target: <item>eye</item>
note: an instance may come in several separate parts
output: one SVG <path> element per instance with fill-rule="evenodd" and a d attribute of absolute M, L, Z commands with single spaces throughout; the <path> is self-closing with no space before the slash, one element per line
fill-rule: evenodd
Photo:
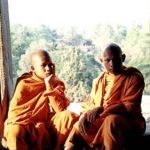
<path fill-rule="evenodd" d="M 104 62 L 109 62 L 111 60 L 109 59 L 104 59 Z"/>
<path fill-rule="evenodd" d="M 55 66 L 52 64 L 48 64 L 49 67 L 52 68 Z"/>
<path fill-rule="evenodd" d="M 47 64 L 42 64 L 41 66 L 43 69 L 46 65 Z"/>

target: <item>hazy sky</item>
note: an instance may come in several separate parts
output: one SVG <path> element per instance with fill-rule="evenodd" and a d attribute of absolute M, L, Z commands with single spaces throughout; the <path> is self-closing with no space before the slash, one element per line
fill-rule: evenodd
<path fill-rule="evenodd" d="M 54 27 L 61 27 L 76 26 L 85 27 L 99 23 L 105 23 L 103 22 L 112 23 L 117 23 L 121 24 L 128 25 L 135 23 L 139 23 L 145 21 L 149 22 L 150 18 L 150 0 L 8 0 L 9 2 L 10 23 L 13 24 L 18 23 L 26 25 L 34 26 L 42 24 L 48 25 Z"/>

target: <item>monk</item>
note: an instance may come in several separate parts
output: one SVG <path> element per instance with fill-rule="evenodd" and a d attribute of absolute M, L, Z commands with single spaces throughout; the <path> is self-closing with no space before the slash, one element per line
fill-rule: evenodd
<path fill-rule="evenodd" d="M 141 110 L 141 103 L 142 95 L 144 87 L 144 80 L 143 76 L 139 70 L 133 67 L 127 67 L 123 65 L 125 59 L 125 55 L 117 44 L 113 43 L 107 45 L 102 54 L 100 60 L 105 69 L 105 71 L 97 78 L 93 82 L 92 90 L 89 99 L 91 101 L 81 106 L 84 111 L 70 133 L 65 144 L 65 150 L 82 150 L 84 146 L 91 147 L 96 149 L 101 150 L 105 148 L 105 150 L 122 150 L 127 139 L 131 135 L 142 135 L 145 130 L 145 121 L 142 115 Z"/>
<path fill-rule="evenodd" d="M 55 75 L 55 66 L 47 51 L 43 50 L 37 50 L 32 53 L 31 60 L 32 64 L 31 68 L 31 72 L 23 74 L 22 76 L 18 78 L 14 94 L 10 103 L 7 120 L 5 121 L 4 136 L 7 143 L 8 150 L 43 150 L 50 149 L 55 150 L 60 150 L 60 147 L 65 141 L 73 124 L 77 119 L 77 115 L 66 110 L 69 104 L 69 100 L 66 96 L 64 92 L 65 92 L 65 86 L 63 82 Z M 51 144 L 55 142 L 55 144 Z"/>

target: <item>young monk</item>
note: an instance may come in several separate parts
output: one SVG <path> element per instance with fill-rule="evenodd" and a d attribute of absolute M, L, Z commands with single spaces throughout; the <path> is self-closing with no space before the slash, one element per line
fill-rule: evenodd
<path fill-rule="evenodd" d="M 50 57 L 47 51 L 43 50 L 37 50 L 32 53 L 31 60 L 32 61 L 31 72 L 23 74 L 20 78 L 18 78 L 14 94 L 10 103 L 8 114 L 8 117 L 5 123 L 4 134 L 7 144 L 9 150 L 43 150 L 48 149 L 59 150 L 61 144 L 63 144 L 68 135 L 73 123 L 77 120 L 77 116 L 74 114 L 66 110 L 67 106 L 69 105 L 69 101 L 65 95 L 64 90 L 65 92 L 65 86 L 63 82 L 55 76 L 55 66 Z M 55 141 L 56 145 L 50 145 Z"/>
<path fill-rule="evenodd" d="M 93 147 L 101 150 L 104 148 L 107 150 L 122 150 L 128 135 L 134 134 L 137 135 L 142 135 L 145 130 L 145 121 L 142 115 L 141 110 L 141 103 L 142 95 L 144 87 L 144 81 L 143 76 L 139 70 L 135 68 L 131 67 L 124 67 L 123 63 L 125 59 L 125 54 L 123 54 L 121 48 L 117 44 L 111 43 L 104 50 L 101 56 L 100 60 L 103 65 L 105 70 L 99 77 L 94 80 L 90 97 L 90 103 L 83 105 L 84 110 L 87 110 L 80 117 L 78 122 L 74 126 L 65 144 L 65 150 L 82 150 L 85 142 L 89 147 Z"/>

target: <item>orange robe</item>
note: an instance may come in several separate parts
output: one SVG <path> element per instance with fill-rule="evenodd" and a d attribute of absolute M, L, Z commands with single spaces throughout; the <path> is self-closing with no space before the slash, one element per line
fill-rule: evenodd
<path fill-rule="evenodd" d="M 67 106 L 69 105 L 69 101 L 67 97 L 66 97 L 64 93 L 65 87 L 63 82 L 56 77 L 55 78 L 52 84 L 53 90 L 48 92 L 46 91 L 46 87 L 44 81 L 38 78 L 35 74 L 29 73 L 24 73 L 19 79 L 18 77 L 16 88 L 12 99 L 10 105 L 8 113 L 8 117 L 5 123 L 4 133 L 4 137 L 6 138 L 8 148 L 11 150 L 31 150 L 29 149 L 43 150 L 50 147 L 51 139 L 51 133 L 54 127 L 55 132 L 58 136 L 63 134 L 63 137 L 59 138 L 56 137 L 57 143 L 62 144 L 67 136 L 68 132 L 67 129 L 69 130 L 71 128 L 72 124 L 78 118 L 73 114 L 66 110 Z"/>
<path fill-rule="evenodd" d="M 88 125 L 87 130 L 87 135 L 81 135 L 79 132 L 78 121 L 74 126 L 67 140 L 66 145 L 70 145 L 74 144 L 74 140 L 76 136 L 81 137 L 91 146 L 98 145 L 103 145 L 109 149 L 113 149 L 114 146 L 117 146 L 114 149 L 118 149 L 123 145 L 125 135 L 130 131 L 130 133 L 134 133 L 142 135 L 145 130 L 145 121 L 142 115 L 141 110 L 141 103 L 142 95 L 144 87 L 144 80 L 142 74 L 136 69 L 132 67 L 129 68 L 123 67 L 125 69 L 119 75 L 115 75 L 105 72 L 96 79 L 94 80 L 90 97 L 90 102 L 86 103 L 82 105 L 83 111 L 91 109 L 95 107 L 102 106 L 104 110 L 92 123 Z"/>

